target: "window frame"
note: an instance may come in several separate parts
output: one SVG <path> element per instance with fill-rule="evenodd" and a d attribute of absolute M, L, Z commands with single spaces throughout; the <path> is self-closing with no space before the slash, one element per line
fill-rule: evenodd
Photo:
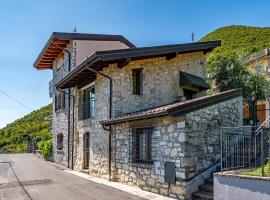
<path fill-rule="evenodd" d="M 56 58 L 54 61 L 55 68 L 56 72 L 63 68 L 65 63 L 65 57 L 63 52 L 61 52 Z"/>
<path fill-rule="evenodd" d="M 194 98 L 194 95 L 198 93 L 198 92 L 195 91 L 187 88 L 183 88 L 183 96 L 187 99 L 185 100 L 190 100 Z"/>
<path fill-rule="evenodd" d="M 132 69 L 132 94 L 134 95 L 141 96 L 142 94 L 142 89 L 143 81 L 142 83 L 143 77 L 143 70 L 142 68 L 138 68 L 136 69 Z"/>
<path fill-rule="evenodd" d="M 154 164 L 153 147 L 154 127 L 144 127 L 142 128 L 133 128 L 132 131 L 132 162 L 135 163 Z"/>
<path fill-rule="evenodd" d="M 63 143 L 64 139 L 64 135 L 62 133 L 58 133 L 57 136 L 57 147 L 56 145 L 57 151 L 63 151 L 64 147 L 64 141 Z"/>
<path fill-rule="evenodd" d="M 81 111 L 82 120 L 90 119 L 91 118 L 95 117 L 95 87 L 91 87 L 84 90 L 83 91 L 81 105 L 80 113 Z"/>
<path fill-rule="evenodd" d="M 61 92 L 56 92 L 55 97 L 55 103 L 54 101 L 55 105 L 55 112 L 60 111 L 58 110 L 63 110 L 65 109 L 66 97 L 65 93 Z"/>

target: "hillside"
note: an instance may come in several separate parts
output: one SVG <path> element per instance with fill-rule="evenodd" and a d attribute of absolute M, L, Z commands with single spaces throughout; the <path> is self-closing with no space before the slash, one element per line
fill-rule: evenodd
<path fill-rule="evenodd" d="M 222 45 L 214 50 L 212 54 L 213 55 L 220 53 L 224 56 L 231 56 L 236 54 L 234 53 L 244 53 L 247 55 L 260 50 L 267 47 L 270 47 L 270 28 L 266 27 L 259 27 L 239 26 L 227 26 L 217 29 L 203 37 L 200 41 L 221 40 Z"/>
<path fill-rule="evenodd" d="M 32 112 L 29 114 L 9 124 L 5 127 L 0 130 L 0 153 L 11 153 L 26 152 L 28 147 L 32 140 L 41 141 L 41 140 L 45 141 L 51 138 L 51 134 L 49 131 L 51 125 L 49 121 L 43 118 L 50 116 L 52 111 L 51 105 L 49 105 L 37 110 Z"/>

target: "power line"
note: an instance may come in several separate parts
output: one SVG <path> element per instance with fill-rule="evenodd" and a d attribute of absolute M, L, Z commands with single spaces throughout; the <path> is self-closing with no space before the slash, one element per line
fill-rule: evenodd
<path fill-rule="evenodd" d="M 28 109 L 31 111 L 35 110 L 34 109 L 21 102 L 21 101 L 11 95 L 0 89 L 0 93 L 1 93 L 8 97 L 19 104 Z"/>

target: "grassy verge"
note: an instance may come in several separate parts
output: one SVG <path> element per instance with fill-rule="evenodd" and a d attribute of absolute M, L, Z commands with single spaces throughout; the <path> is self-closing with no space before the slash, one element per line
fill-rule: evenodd
<path fill-rule="evenodd" d="M 262 168 L 260 167 L 254 170 L 248 170 L 240 171 L 240 174 L 243 175 L 259 176 L 262 176 Z M 270 165 L 268 161 L 267 165 L 266 163 L 264 169 L 265 175 L 266 176 L 270 177 Z"/>

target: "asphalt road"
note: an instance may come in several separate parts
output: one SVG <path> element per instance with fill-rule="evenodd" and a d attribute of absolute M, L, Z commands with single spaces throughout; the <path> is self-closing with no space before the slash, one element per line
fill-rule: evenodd
<path fill-rule="evenodd" d="M 86 180 L 68 173 L 64 172 L 62 167 L 53 163 L 47 162 L 37 158 L 31 154 L 0 154 L 0 200 L 127 200 L 125 199 L 134 200 L 142 199 L 141 198 L 110 187 Z"/>

